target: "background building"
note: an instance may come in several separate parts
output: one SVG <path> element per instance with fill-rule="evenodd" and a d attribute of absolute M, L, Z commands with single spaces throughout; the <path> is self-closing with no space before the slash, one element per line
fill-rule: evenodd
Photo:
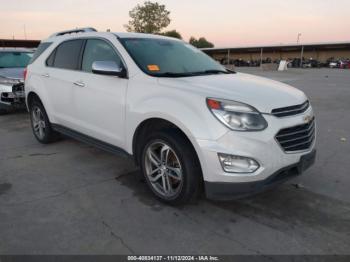
<path fill-rule="evenodd" d="M 30 48 L 35 48 L 39 45 L 40 41 L 38 40 L 25 40 L 7 39 L 0 39 L 0 48 L 3 47 L 13 47 Z"/>
<path fill-rule="evenodd" d="M 301 44 L 277 45 L 264 46 L 240 47 L 216 48 L 206 48 L 201 50 L 222 63 L 227 63 L 227 60 L 231 61 L 230 63 L 235 60 L 254 61 L 258 61 L 271 60 L 271 61 L 300 59 L 302 56 L 304 60 L 308 60 L 312 59 L 324 63 L 331 58 L 335 59 L 350 59 L 350 42 L 319 43 Z"/>

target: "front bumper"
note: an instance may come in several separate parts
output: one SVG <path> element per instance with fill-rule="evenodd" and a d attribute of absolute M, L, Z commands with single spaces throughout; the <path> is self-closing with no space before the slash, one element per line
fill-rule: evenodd
<path fill-rule="evenodd" d="M 214 200 L 230 200 L 242 198 L 256 194 L 265 191 L 274 187 L 296 176 L 300 175 L 307 169 L 314 164 L 316 156 L 316 150 L 315 150 L 305 155 L 303 155 L 298 163 L 281 169 L 276 172 L 270 176 L 265 180 L 252 182 L 234 183 L 207 182 L 205 182 L 205 190 L 207 198 Z"/>
<path fill-rule="evenodd" d="M 264 115 L 269 127 L 262 131 L 256 132 L 239 132 L 229 131 L 217 140 L 205 140 L 197 139 L 198 148 L 197 149 L 201 164 L 208 197 L 219 194 L 220 196 L 220 191 L 225 192 L 231 192 L 231 195 L 244 195 L 258 191 L 257 188 L 265 188 L 269 185 L 275 184 L 270 181 L 277 182 L 277 178 L 273 179 L 277 174 L 284 173 L 288 170 L 288 178 L 301 173 L 298 167 L 303 158 L 309 155 L 313 155 L 316 142 L 316 137 L 308 149 L 297 151 L 291 153 L 285 152 L 275 138 L 279 131 L 283 129 L 305 124 L 305 119 L 312 119 L 314 116 L 311 106 L 307 111 L 299 115 L 281 118 L 270 115 Z M 260 167 L 254 173 L 228 173 L 223 170 L 218 157 L 218 153 L 251 158 L 257 161 Z M 278 175 L 279 178 L 284 175 Z"/>
<path fill-rule="evenodd" d="M 2 86 L 0 89 L 0 108 L 5 109 L 10 109 L 14 107 L 21 107 L 25 106 L 25 99 L 24 84 L 20 83 L 12 86 Z"/>

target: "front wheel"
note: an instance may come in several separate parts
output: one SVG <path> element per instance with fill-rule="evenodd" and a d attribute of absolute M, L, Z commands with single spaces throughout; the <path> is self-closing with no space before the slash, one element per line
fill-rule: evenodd
<path fill-rule="evenodd" d="M 161 200 L 169 204 L 184 204 L 196 196 L 200 189 L 201 171 L 196 153 L 188 141 L 179 132 L 157 132 L 146 139 L 147 141 L 142 151 L 141 164 L 142 171 L 148 185 L 154 194 Z"/>

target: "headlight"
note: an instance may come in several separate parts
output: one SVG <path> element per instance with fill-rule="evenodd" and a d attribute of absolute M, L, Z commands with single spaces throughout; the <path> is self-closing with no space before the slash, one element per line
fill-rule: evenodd
<path fill-rule="evenodd" d="M 13 79 L 0 76 L 0 84 L 7 85 L 12 85 L 20 83 L 21 81 L 17 79 Z"/>
<path fill-rule="evenodd" d="M 233 130 L 240 131 L 257 131 L 265 129 L 267 127 L 267 123 L 263 116 L 254 108 L 246 104 L 238 102 L 227 100 L 207 98 L 207 103 L 208 107 L 215 117 L 228 127 Z"/>

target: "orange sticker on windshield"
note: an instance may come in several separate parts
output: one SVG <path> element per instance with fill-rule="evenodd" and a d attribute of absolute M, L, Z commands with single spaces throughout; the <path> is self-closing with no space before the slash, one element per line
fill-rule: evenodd
<path fill-rule="evenodd" d="M 147 67 L 149 71 L 160 71 L 160 69 L 158 65 L 148 65 Z"/>

